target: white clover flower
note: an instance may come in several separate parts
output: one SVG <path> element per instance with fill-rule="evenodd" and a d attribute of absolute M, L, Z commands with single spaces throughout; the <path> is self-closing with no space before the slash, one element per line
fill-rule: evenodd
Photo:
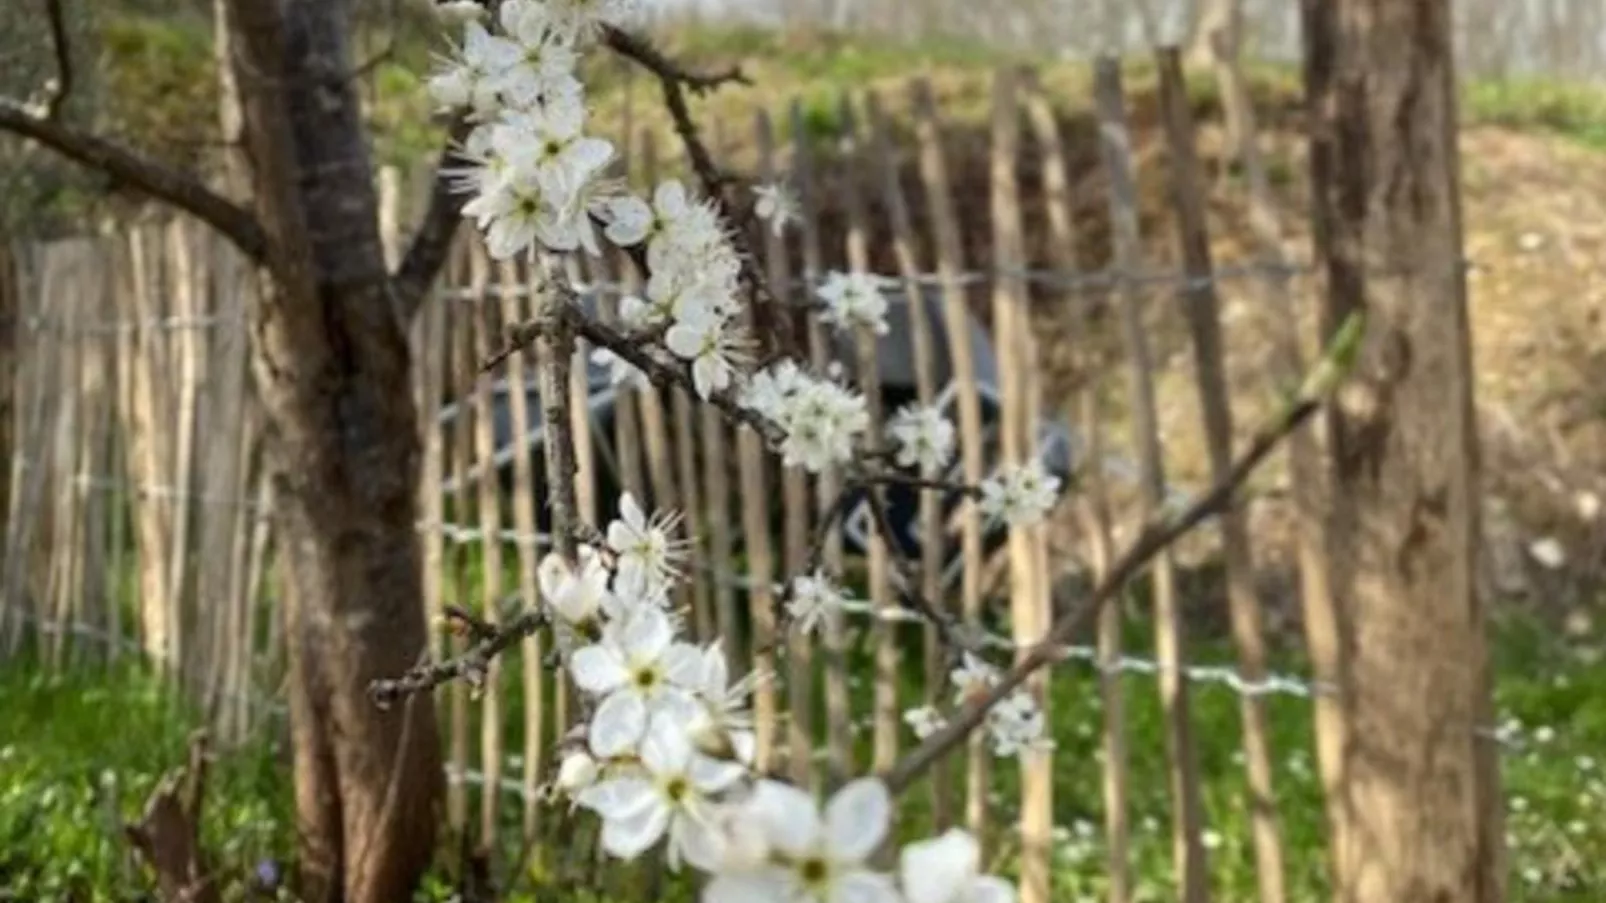
<path fill-rule="evenodd" d="M 1004 469 L 983 481 L 980 487 L 981 493 L 980 509 L 987 516 L 1013 526 L 1025 526 L 1040 521 L 1056 500 L 1061 481 L 1044 470 L 1041 461 L 1033 460 L 1023 465 Z"/>
<path fill-rule="evenodd" d="M 902 468 L 916 468 L 920 474 L 929 476 L 940 472 L 951 460 L 956 446 L 956 431 L 953 423 L 945 417 L 939 409 L 933 406 L 910 405 L 899 410 L 887 424 L 887 433 L 896 447 L 895 463 Z"/>
<path fill-rule="evenodd" d="M 759 781 L 743 807 L 745 828 L 762 832 L 771 856 L 766 862 L 745 868 L 728 867 L 718 871 L 703 892 L 702 903 L 755 903 L 759 901 L 785 901 L 799 903 L 901 903 L 893 877 L 871 870 L 866 862 L 888 834 L 891 811 L 891 796 L 879 778 L 862 778 L 842 786 L 826 805 L 823 816 L 812 797 L 796 787 L 770 780 Z"/>
<path fill-rule="evenodd" d="M 695 701 L 690 694 L 700 675 L 700 655 L 695 646 L 673 640 L 674 627 L 667 613 L 653 606 L 631 607 L 606 625 L 598 642 L 574 651 L 568 666 L 580 690 L 603 698 L 588 726 L 587 737 L 592 754 L 610 760 L 638 744 L 654 713 L 667 713 L 685 721 L 695 716 Z"/>
<path fill-rule="evenodd" d="M 684 545 L 670 538 L 679 519 L 675 514 L 656 514 L 649 519 L 632 494 L 625 491 L 619 501 L 619 517 L 610 523 L 605 537 L 616 558 L 615 589 L 619 594 L 644 598 L 654 598 L 663 594 L 678 577 L 677 562 L 685 550 Z"/>
<path fill-rule="evenodd" d="M 841 590 L 819 569 L 812 574 L 795 576 L 792 581 L 790 595 L 787 602 L 787 612 L 796 630 L 804 634 L 810 634 L 821 628 L 834 612 L 843 610 L 850 601 L 849 597 Z"/>
<path fill-rule="evenodd" d="M 753 190 L 758 199 L 755 205 L 755 214 L 761 219 L 767 221 L 776 237 L 781 237 L 788 223 L 797 220 L 799 213 L 799 205 L 797 199 L 782 182 L 772 182 L 756 186 Z"/>
<path fill-rule="evenodd" d="M 929 840 L 909 844 L 902 850 L 900 858 L 900 875 L 905 903 L 1012 903 L 1017 898 L 1013 886 L 1000 878 L 980 874 L 980 848 L 975 838 L 965 831 L 957 828 Z"/>
<path fill-rule="evenodd" d="M 609 778 L 581 792 L 578 802 L 603 817 L 602 846 L 609 854 L 622 859 L 634 859 L 668 834 L 668 863 L 677 871 L 683 858 L 696 865 L 711 864 L 717 856 L 717 841 L 710 836 L 710 816 L 713 805 L 712 797 L 729 789 L 746 774 L 742 766 L 698 754 L 678 723 L 661 715 L 653 719 L 640 745 L 641 774 Z"/>
<path fill-rule="evenodd" d="M 883 277 L 861 272 L 843 273 L 834 271 L 828 274 L 824 282 L 816 291 L 817 296 L 826 303 L 826 310 L 821 317 L 823 322 L 834 324 L 843 329 L 866 327 L 876 334 L 885 335 L 889 329 L 886 320 L 888 304 L 882 292 L 891 282 Z"/>
<path fill-rule="evenodd" d="M 903 715 L 903 719 L 918 739 L 924 740 L 945 726 L 946 722 L 934 707 L 928 705 L 909 709 Z"/>
<path fill-rule="evenodd" d="M 741 344 L 736 335 L 732 324 L 713 315 L 706 315 L 701 317 L 681 320 L 670 327 L 665 336 L 665 346 L 677 357 L 691 364 L 693 382 L 697 394 L 704 402 L 730 386 L 735 370 L 735 362 L 739 359 Z"/>

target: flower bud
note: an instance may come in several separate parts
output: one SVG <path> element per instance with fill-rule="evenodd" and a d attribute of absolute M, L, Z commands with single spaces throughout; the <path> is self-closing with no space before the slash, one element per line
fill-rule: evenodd
<path fill-rule="evenodd" d="M 556 785 L 566 793 L 572 795 L 590 786 L 597 780 L 599 769 L 595 760 L 589 755 L 583 752 L 574 752 L 567 756 L 561 763 Z"/>

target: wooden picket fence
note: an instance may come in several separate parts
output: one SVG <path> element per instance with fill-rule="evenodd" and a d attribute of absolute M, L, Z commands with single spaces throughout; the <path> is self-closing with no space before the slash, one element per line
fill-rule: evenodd
<path fill-rule="evenodd" d="M 994 84 L 984 200 L 954 183 L 964 145 L 921 80 L 899 97 L 844 96 L 835 147 L 810 137 L 800 104 L 711 129 L 724 140 L 750 129 L 759 180 L 783 174 L 805 203 L 800 226 L 761 248 L 777 296 L 804 301 L 828 269 L 876 268 L 903 286 L 912 399 L 949 402 L 960 430 L 960 476 L 976 483 L 992 465 L 1041 453 L 1046 417 L 1066 412 L 1076 436 L 1074 489 L 1059 524 L 1075 534 L 1087 572 L 1096 577 L 1111 563 L 1119 524 L 1167 503 L 1150 334 L 1157 300 L 1179 297 L 1192 340 L 1213 470 L 1223 468 L 1235 434 L 1221 375 L 1223 356 L 1201 183 L 1181 73 L 1162 61 L 1162 121 L 1186 271 L 1145 279 L 1137 175 L 1119 69 L 1105 62 L 1095 72 L 1100 177 L 1073 183 L 1062 110 L 1027 73 L 1001 71 Z M 201 700 L 224 738 L 239 738 L 273 711 L 283 663 L 272 495 L 248 370 L 248 323 L 255 276 L 224 241 L 185 219 L 157 219 L 16 251 L 20 336 L 11 372 L 16 402 L 0 603 L 0 645 L 9 657 L 28 644 L 54 668 L 146 655 Z M 816 526 L 829 518 L 841 479 L 776 470 L 749 429 L 735 429 L 683 392 L 588 387 L 588 368 L 576 367 L 573 391 L 581 516 L 605 525 L 622 490 L 683 514 L 695 547 L 689 579 L 677 599 L 698 639 L 724 638 L 737 671 L 779 672 L 755 691 L 759 767 L 818 788 L 890 763 L 912 743 L 901 712 L 948 698 L 949 657 L 932 629 L 898 619 L 892 548 L 872 537 L 860 563 L 832 530 L 823 560 L 889 616 L 831 620 L 821 637 L 777 636 L 776 585 L 805 565 Z M 533 394 L 496 388 L 533 385 L 533 358 L 517 354 L 486 378 L 476 374 L 509 325 L 531 316 L 531 274 L 520 264 L 496 264 L 466 228 L 440 288 L 412 326 L 425 452 L 420 521 L 429 614 L 459 603 L 498 619 L 506 601 L 538 606 L 537 563 L 544 553 L 538 451 L 522 442 L 539 416 Z M 552 745 L 572 716 L 562 675 L 544 666 L 542 637 L 533 637 L 494 669 L 479 700 L 457 685 L 442 693 L 450 764 L 449 822 L 484 841 L 539 836 L 549 811 L 535 792 L 550 776 Z M 1050 526 L 1013 530 L 995 555 L 973 503 L 949 511 L 928 495 L 917 509 L 919 590 L 973 625 L 1005 623 L 1015 645 L 1028 646 L 1046 634 L 1063 562 L 1050 563 Z M 1022 757 L 1018 825 L 1004 823 L 989 796 L 991 758 L 979 743 L 928 781 L 932 819 L 1019 844 L 1024 901 L 1049 901 L 1053 768 L 1087 768 L 1040 750 Z M 1175 816 L 1176 883 L 1187 903 L 1205 899 L 1207 880 L 1174 562 L 1163 556 L 1149 572 Z M 1104 701 L 1105 825 L 1112 901 L 1130 900 L 1128 797 L 1119 607 L 1109 607 L 1096 632 Z M 1282 863 L 1261 698 L 1245 693 L 1243 732 L 1263 902 L 1283 903 Z M 1241 524 L 1225 517 L 1230 598 L 1245 680 L 1262 678 L 1266 659 Z M 803 330 L 816 366 L 843 355 L 872 401 L 875 433 L 888 416 L 877 384 L 886 345 L 863 337 L 839 346 L 811 313 Z M 619 256 L 571 261 L 572 274 L 606 314 L 640 282 Z M 617 135 L 638 187 L 682 170 L 653 135 Z M 1077 228 L 1089 191 L 1107 211 L 1098 272 L 1077 269 L 1092 241 Z M 409 218 L 405 179 L 386 172 L 384 233 L 394 249 Z M 971 323 L 981 323 L 996 372 L 996 398 L 984 405 Z M 1124 377 L 1131 436 L 1107 435 L 1105 396 Z M 1070 337 L 1044 349 L 1038 323 L 1048 310 L 1069 311 Z M 1044 385 L 1048 353 L 1084 375 L 1069 389 Z M 1138 478 L 1123 484 L 1103 464 L 1124 446 Z M 1114 315 L 1116 356 L 1103 346 L 1099 311 Z M 1282 267 L 1250 285 L 1273 299 Z M 1262 260 L 1279 260 L 1281 244 L 1266 232 Z M 441 634 L 434 652 L 450 655 L 456 641 Z M 974 222 L 989 224 L 978 259 Z M 1046 699 L 1046 674 L 1030 690 Z"/>

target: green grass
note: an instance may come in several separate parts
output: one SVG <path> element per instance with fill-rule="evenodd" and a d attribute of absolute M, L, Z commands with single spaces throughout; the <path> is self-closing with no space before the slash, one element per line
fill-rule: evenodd
<path fill-rule="evenodd" d="M 137 668 L 82 672 L 50 679 L 21 662 L 0 673 L 0 898 L 129 900 L 148 889 L 148 879 L 129 863 L 114 828 L 115 817 L 131 818 L 159 775 L 182 760 L 185 738 L 197 718 Z M 1606 890 L 1606 760 L 1606 678 L 1606 666 L 1589 662 L 1533 624 L 1512 621 L 1499 627 L 1497 704 L 1502 722 L 1521 728 L 1503 763 L 1508 805 L 1512 900 L 1542 903 L 1601 899 Z M 1087 665 L 1071 663 L 1057 671 L 1051 691 L 1055 742 L 1056 885 L 1065 900 L 1100 897 L 1105 885 L 1100 748 L 1102 713 L 1096 681 Z M 213 774 L 207 802 L 206 837 L 225 874 L 240 878 L 264 858 L 284 862 L 291 847 L 289 777 L 265 738 L 223 755 Z M 1238 755 L 1239 711 L 1237 696 L 1216 684 L 1195 684 L 1193 702 L 1214 888 L 1220 899 L 1251 899 L 1256 885 L 1243 771 Z M 1276 694 L 1268 702 L 1291 901 L 1323 900 L 1325 844 L 1308 700 Z M 1160 709 L 1152 676 L 1125 676 L 1130 753 L 1132 861 L 1138 901 L 1172 900 L 1166 771 Z M 1012 870 L 1016 853 L 1007 830 L 1019 784 L 1013 764 L 998 763 L 993 804 L 995 867 Z M 522 748 L 517 657 L 508 662 L 503 709 L 508 751 Z M 921 784 L 903 798 L 899 832 L 910 837 L 929 831 L 930 788 Z M 869 653 L 861 646 L 852 651 L 857 712 L 867 710 Z M 609 868 L 596 886 L 630 899 L 634 871 Z M 1231 652 L 1220 642 L 1204 642 L 1190 650 L 1194 661 L 1229 662 Z M 433 875 L 424 897 L 443 901 L 450 891 L 449 868 Z M 1142 622 L 1132 622 L 1129 649 L 1143 655 L 1149 642 Z M 666 901 L 690 899 L 683 879 L 655 896 Z M 508 835 L 516 834 L 519 810 L 510 797 L 503 813 Z M 918 695 L 918 681 L 911 672 L 904 683 L 905 699 Z M 1301 663 L 1286 654 L 1276 667 L 1297 672 Z M 867 736 L 858 749 L 859 762 L 868 762 Z M 918 659 L 911 647 L 904 659 L 912 669 Z M 538 899 L 554 899 L 547 884 Z M 549 863 L 536 882 L 553 875 Z M 511 843 L 499 855 L 515 856 Z M 469 811 L 480 811 L 476 793 Z"/>

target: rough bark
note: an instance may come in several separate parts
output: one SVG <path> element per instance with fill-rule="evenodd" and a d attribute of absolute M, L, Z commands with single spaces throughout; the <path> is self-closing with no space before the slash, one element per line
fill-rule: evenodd
<path fill-rule="evenodd" d="M 1342 666 L 1337 674 L 1344 725 L 1341 743 L 1320 746 L 1338 780 L 1328 802 L 1333 831 L 1336 899 L 1353 903 L 1387 900 L 1393 903 L 1489 902 L 1501 899 L 1503 868 L 1496 749 L 1477 732 L 1491 710 L 1483 610 L 1473 573 L 1479 533 L 1479 466 L 1462 242 L 1449 0 L 1306 0 L 1307 79 L 1312 120 L 1311 156 L 1317 254 L 1323 265 L 1322 322 L 1328 335 L 1355 310 L 1366 311 L 1368 327 L 1354 386 L 1327 415 L 1332 491 L 1324 535 Z"/>
<path fill-rule="evenodd" d="M 377 198 L 347 51 L 347 6 L 343 2 L 231 0 L 229 15 L 254 199 L 266 233 L 273 290 L 256 309 L 253 362 L 269 425 L 267 440 L 284 517 L 284 546 L 295 582 L 287 623 L 297 812 L 302 844 L 302 894 L 306 900 L 390 901 L 409 898 L 431 856 L 442 777 L 433 709 L 426 703 L 382 712 L 365 695 L 369 682 L 413 666 L 426 649 L 415 511 L 419 452 L 417 415 L 409 388 L 409 351 L 401 322 L 395 314 L 377 224 Z"/>

